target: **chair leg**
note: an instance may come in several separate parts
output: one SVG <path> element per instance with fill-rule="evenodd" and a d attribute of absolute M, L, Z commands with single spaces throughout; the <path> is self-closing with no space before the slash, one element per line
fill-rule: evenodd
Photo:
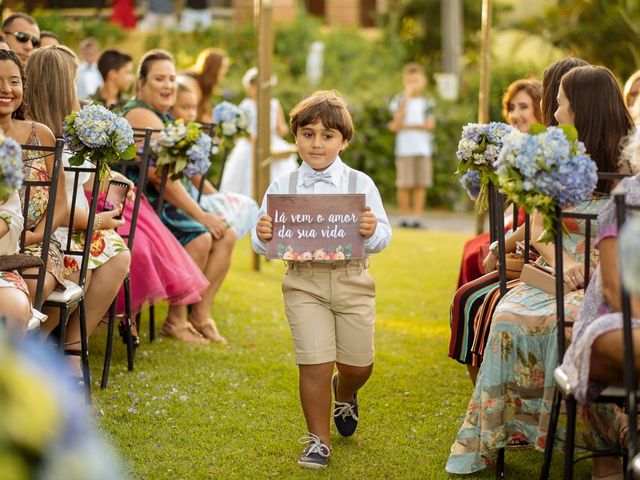
<path fill-rule="evenodd" d="M 155 339 L 155 310 L 154 305 L 150 305 L 149 308 L 149 334 L 150 342 L 153 342 Z"/>
<path fill-rule="evenodd" d="M 567 426 L 566 433 L 564 469 L 564 478 L 567 480 L 572 480 L 573 476 L 574 453 L 575 439 L 575 433 L 577 410 L 577 404 L 575 398 L 572 396 L 568 396 L 565 401 L 567 413 Z"/>
<path fill-rule="evenodd" d="M 109 309 L 109 315 L 107 337 L 106 348 L 101 383 L 101 389 L 106 389 L 108 382 L 108 378 L 110 371 L 111 360 L 113 347 L 113 340 L 115 320 L 115 312 L 116 300 L 114 300 Z"/>
<path fill-rule="evenodd" d="M 554 443 L 561 403 L 561 397 L 560 393 L 556 388 L 554 394 L 550 418 L 547 434 L 547 438 L 545 446 L 543 463 L 540 475 L 540 480 L 547 480 L 549 477 L 553 452 Z"/>
<path fill-rule="evenodd" d="M 69 318 L 69 312 L 66 306 L 59 307 L 59 311 L 60 309 L 59 316 L 59 333 L 58 346 L 61 352 L 63 352 L 65 346 L 66 330 Z"/>
<path fill-rule="evenodd" d="M 125 319 L 127 331 L 127 349 L 128 371 L 134 371 L 134 351 L 132 327 L 131 299 L 130 290 L 130 286 L 129 277 L 127 276 L 124 282 L 125 304 Z"/>
<path fill-rule="evenodd" d="M 498 450 L 498 455 L 496 465 L 496 480 L 505 480 L 505 447 Z"/>
<path fill-rule="evenodd" d="M 81 340 L 81 356 L 83 376 L 85 387 L 85 399 L 87 404 L 91 405 L 91 380 L 89 368 L 89 362 L 88 357 L 89 353 L 88 348 L 88 337 L 86 321 L 86 313 L 84 299 L 83 297 L 79 305 L 79 316 Z"/>

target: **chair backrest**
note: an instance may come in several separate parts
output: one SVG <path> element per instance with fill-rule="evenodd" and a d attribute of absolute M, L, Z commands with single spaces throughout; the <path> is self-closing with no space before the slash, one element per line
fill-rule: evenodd
<path fill-rule="evenodd" d="M 117 162 L 110 167 L 124 174 L 133 169 L 136 169 L 136 180 L 137 194 L 135 197 L 128 233 L 124 234 L 119 232 L 123 239 L 127 241 L 128 248 L 132 253 L 140 203 L 145 190 L 147 179 L 147 169 L 151 152 L 150 145 L 153 129 L 146 129 L 142 131 L 134 130 L 134 141 L 138 147 L 137 150 L 139 152 L 136 158 L 132 160 L 126 160 Z"/>
<path fill-rule="evenodd" d="M 564 299 L 564 289 L 563 240 L 563 219 L 568 219 L 581 220 L 585 222 L 584 282 L 584 289 L 586 290 L 590 279 L 591 257 L 592 250 L 591 245 L 592 224 L 597 223 L 598 212 L 590 213 L 574 211 L 563 211 L 558 207 L 556 207 L 556 217 L 553 222 L 555 231 L 554 247 L 555 265 L 556 315 L 558 347 L 558 362 L 562 362 L 566 348 L 565 343 L 565 336 L 564 332 L 566 327 L 573 324 L 565 320 Z"/>
<path fill-rule="evenodd" d="M 79 278 L 77 283 L 83 290 L 88 269 L 89 254 L 91 246 L 91 239 L 93 230 L 100 190 L 100 183 L 99 174 L 102 160 L 98 160 L 95 164 L 87 162 L 80 166 L 66 165 L 64 167 L 65 174 L 73 178 L 73 182 L 71 202 L 69 206 L 68 229 L 67 241 L 62 246 L 62 253 L 65 255 L 77 255 L 81 257 Z M 94 180 L 92 186 L 88 217 L 86 229 L 81 229 L 86 232 L 84 244 L 82 249 L 75 248 L 72 242 L 72 238 L 76 229 L 73 228 L 76 211 L 76 205 L 78 196 L 84 197 L 84 188 L 80 182 L 82 173 L 93 174 Z"/>
<path fill-rule="evenodd" d="M 168 171 L 166 168 L 162 176 L 159 188 L 157 188 L 157 200 L 155 206 L 154 206 L 157 214 L 160 215 L 164 202 L 164 198 L 166 189 L 166 185 L 168 180 Z M 134 134 L 140 134 L 150 132 L 151 137 L 155 134 L 161 131 L 156 129 L 151 129 L 133 128 Z"/>
<path fill-rule="evenodd" d="M 26 235 L 28 228 L 28 219 L 29 207 L 32 197 L 32 193 L 35 188 L 48 188 L 48 207 L 44 219 L 44 230 L 41 254 L 42 266 L 38 268 L 38 274 L 23 272 L 22 276 L 26 279 L 36 279 L 37 283 L 35 296 L 32 300 L 34 308 L 40 310 L 43 302 L 43 292 L 53 223 L 57 193 L 57 187 L 64 143 L 61 139 L 57 139 L 54 147 L 38 145 L 22 145 L 23 156 L 29 156 L 28 152 L 35 152 L 46 157 L 53 156 L 53 165 L 52 174 L 40 180 L 24 180 L 23 185 L 22 205 L 24 221 L 24 227 L 20 239 L 20 252 L 24 253 L 26 246 Z M 25 172 L 28 176 L 28 170 L 35 167 L 25 164 Z"/>
<path fill-rule="evenodd" d="M 564 333 L 565 327 L 571 324 L 565 321 L 564 300 L 563 235 L 562 218 L 571 219 L 582 220 L 586 221 L 585 228 L 584 287 L 585 291 L 589 282 L 591 265 L 590 260 L 591 250 L 591 234 L 593 222 L 597 222 L 598 212 L 592 213 L 578 212 L 576 211 L 564 212 L 558 207 L 556 207 L 556 219 L 554 220 L 555 236 L 555 256 L 556 262 L 555 269 L 556 305 L 558 345 L 558 362 L 562 363 L 566 347 Z M 603 180 L 611 180 L 618 181 L 629 175 L 610 172 L 598 172 L 598 179 Z"/>
<path fill-rule="evenodd" d="M 620 285 L 623 325 L 624 347 L 624 381 L 627 392 L 627 411 L 637 411 L 637 387 L 638 383 L 635 366 L 635 360 L 632 330 L 631 299 L 630 293 L 621 277 Z M 619 232 L 626 220 L 627 214 L 630 211 L 640 212 L 640 205 L 632 205 L 625 203 L 625 194 L 615 194 L 614 199 L 616 206 L 617 227 Z M 638 439 L 637 430 L 637 417 L 634 415 L 629 415 L 629 430 L 632 444 L 627 446 L 629 451 L 629 459 L 637 452 L 637 443 Z M 621 257 L 619 260 L 619 266 L 621 274 L 624 267 Z"/>

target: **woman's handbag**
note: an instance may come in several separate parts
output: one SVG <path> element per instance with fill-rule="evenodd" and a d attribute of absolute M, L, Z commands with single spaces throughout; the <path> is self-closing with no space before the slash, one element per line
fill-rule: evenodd
<path fill-rule="evenodd" d="M 0 271 L 8 271 L 26 269 L 26 268 L 41 267 L 43 263 L 40 257 L 27 254 L 15 254 L 11 255 L 0 255 Z"/>
<path fill-rule="evenodd" d="M 552 295 L 556 295 L 556 279 L 554 269 L 549 266 L 540 264 L 536 261 L 523 266 L 522 272 L 520 278 L 521 281 L 527 284 Z M 564 285 L 564 292 L 567 293 L 574 289 L 565 282 Z"/>

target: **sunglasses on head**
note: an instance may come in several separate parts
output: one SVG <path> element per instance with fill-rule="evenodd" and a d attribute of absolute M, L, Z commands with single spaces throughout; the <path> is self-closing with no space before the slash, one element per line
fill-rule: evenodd
<path fill-rule="evenodd" d="M 37 48 L 41 46 L 41 40 L 36 37 L 24 32 L 5 32 L 3 33 L 10 35 L 14 35 L 16 39 L 21 43 L 26 43 L 29 41 L 31 41 L 33 48 Z"/>

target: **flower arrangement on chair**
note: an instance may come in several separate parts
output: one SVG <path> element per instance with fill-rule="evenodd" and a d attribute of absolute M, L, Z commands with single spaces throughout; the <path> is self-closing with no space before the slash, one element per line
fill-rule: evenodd
<path fill-rule="evenodd" d="M 123 118 L 118 116 L 101 105 L 92 104 L 84 106 L 79 112 L 74 112 L 66 117 L 64 125 L 64 140 L 66 145 L 73 153 L 69 160 L 70 165 L 79 166 L 86 160 L 96 164 L 98 159 L 102 160 L 99 177 L 102 181 L 110 175 L 110 165 L 119 161 L 133 159 L 136 155 L 136 149 L 133 136 L 133 131 L 129 123 Z"/>
<path fill-rule="evenodd" d="M 4 202 L 17 190 L 21 188 L 24 177 L 23 170 L 22 147 L 14 140 L 5 136 L 0 128 L 0 202 Z"/>
<path fill-rule="evenodd" d="M 545 242 L 553 241 L 554 237 L 553 221 L 555 217 L 555 207 L 568 208 L 588 199 L 596 187 L 597 181 L 597 166 L 586 152 L 584 144 L 578 141 L 578 135 L 575 127 L 568 125 L 547 128 L 540 124 L 536 124 L 531 127 L 529 134 L 514 132 L 506 138 L 498 159 L 495 163 L 499 189 L 513 202 L 524 207 L 529 214 L 535 209 L 542 214 L 544 230 L 538 241 Z"/>
<path fill-rule="evenodd" d="M 187 176 L 206 175 L 211 164 L 211 157 L 216 153 L 217 149 L 209 135 L 202 131 L 201 125 L 194 122 L 186 123 L 181 119 L 165 123 L 164 128 L 152 142 L 151 148 L 156 157 L 154 161 L 160 170 L 167 169 L 171 178 L 176 179 L 182 174 Z"/>
<path fill-rule="evenodd" d="M 459 161 L 456 174 L 464 177 L 467 171 L 477 171 L 478 177 L 473 179 L 474 183 L 479 182 L 478 192 L 475 196 L 477 212 L 484 212 L 488 207 L 488 186 L 490 182 L 496 183 L 495 178 L 494 164 L 503 146 L 504 138 L 514 130 L 511 126 L 498 122 L 493 122 L 486 124 L 469 123 L 463 128 L 456 155 Z M 464 182 L 472 178 L 468 176 L 466 180 L 460 182 Z M 463 183 L 468 192 L 467 186 Z"/>
<path fill-rule="evenodd" d="M 249 123 L 246 114 L 237 106 L 227 101 L 223 101 L 215 106 L 213 110 L 213 120 L 216 126 L 216 135 L 220 138 L 234 138 L 239 135 L 248 135 L 248 130 Z"/>

